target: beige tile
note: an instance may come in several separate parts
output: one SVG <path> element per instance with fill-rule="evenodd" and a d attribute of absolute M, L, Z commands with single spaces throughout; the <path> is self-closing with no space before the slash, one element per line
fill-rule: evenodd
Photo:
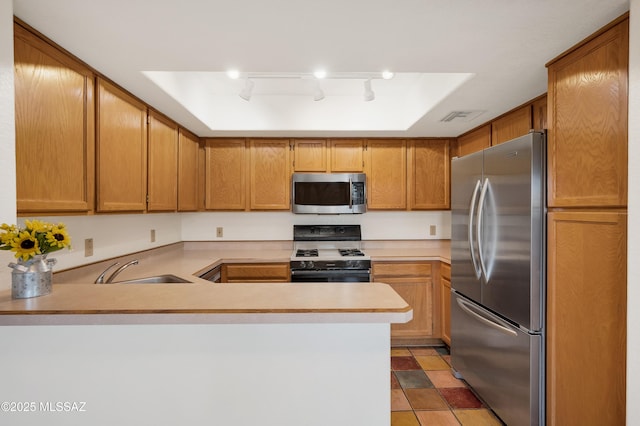
<path fill-rule="evenodd" d="M 410 348 L 411 353 L 415 356 L 415 355 L 430 356 L 435 356 L 439 355 L 438 353 L 435 349 L 431 348 Z"/>
<path fill-rule="evenodd" d="M 416 411 L 415 413 L 419 421 L 421 426 L 460 426 L 460 424 L 452 412 L 447 410 L 448 411 Z"/>
<path fill-rule="evenodd" d="M 416 417 L 412 411 L 397 411 L 391 413 L 391 426 L 421 426 Z"/>
<path fill-rule="evenodd" d="M 454 377 L 450 370 L 433 370 L 425 372 L 433 384 L 437 388 L 461 387 L 465 387 L 464 382 Z"/>
<path fill-rule="evenodd" d="M 415 356 L 416 361 L 417 361 L 423 370 L 447 370 L 451 367 L 439 356 Z"/>
<path fill-rule="evenodd" d="M 402 389 L 391 389 L 391 410 L 396 411 L 411 410 L 411 406 L 404 393 Z"/>
<path fill-rule="evenodd" d="M 436 389 L 406 389 L 405 391 L 407 398 L 414 410 L 444 410 L 448 409 L 448 405 Z"/>
<path fill-rule="evenodd" d="M 406 348 L 392 348 L 391 351 L 391 356 L 411 356 L 411 352 Z"/>
<path fill-rule="evenodd" d="M 458 419 L 462 426 L 502 426 L 502 424 L 489 410 L 483 409 L 473 409 L 469 410 L 455 410 L 453 411 L 455 415 Z"/>

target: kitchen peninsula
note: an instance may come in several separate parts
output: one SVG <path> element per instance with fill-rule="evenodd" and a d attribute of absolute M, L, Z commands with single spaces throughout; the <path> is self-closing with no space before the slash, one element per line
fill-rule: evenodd
<path fill-rule="evenodd" d="M 403 323 L 412 319 L 412 308 L 386 284 L 371 283 L 331 284 L 288 283 L 212 284 L 191 275 L 192 284 L 55 284 L 51 294 L 33 299 L 12 300 L 9 289 L 0 293 L 0 336 L 4 342 L 0 362 L 6 367 L 3 382 L 13 385 L 0 391 L 0 400 L 13 402 L 14 411 L 2 412 L 0 416 L 15 425 L 199 424 L 366 425 L 388 425 L 390 421 L 389 360 L 390 323 Z M 174 273 L 183 274 L 179 259 L 174 262 Z"/>

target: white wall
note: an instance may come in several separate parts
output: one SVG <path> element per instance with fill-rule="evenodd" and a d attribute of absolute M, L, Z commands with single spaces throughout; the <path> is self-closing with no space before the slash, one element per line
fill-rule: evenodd
<path fill-rule="evenodd" d="M 232 212 L 186 213 L 182 214 L 182 241 L 221 241 L 228 240 L 235 241 L 258 240 L 291 240 L 293 224 L 360 224 L 362 228 L 362 239 L 367 240 L 404 240 L 427 239 L 450 239 L 451 216 L 449 211 L 417 212 L 378 212 L 370 211 L 364 214 L 354 215 L 302 215 L 285 212 Z M 216 237 L 216 227 L 223 227 L 223 238 Z M 436 225 L 436 235 L 429 235 L 430 225 Z"/>
<path fill-rule="evenodd" d="M 627 325 L 627 425 L 640 425 L 640 366 L 637 361 L 640 356 L 640 310 L 638 306 L 640 302 L 640 240 L 640 169 L 638 165 L 640 161 L 640 118 L 640 0 L 630 0 L 630 41 L 629 92 L 629 146 L 628 168 L 629 172 L 628 181 L 628 250 L 627 311 L 628 320 Z"/>

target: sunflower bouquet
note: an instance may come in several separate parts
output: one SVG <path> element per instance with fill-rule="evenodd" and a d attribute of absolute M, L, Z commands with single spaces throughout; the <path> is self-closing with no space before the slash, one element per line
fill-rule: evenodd
<path fill-rule="evenodd" d="M 9 250 L 15 252 L 15 257 L 24 261 L 28 261 L 37 255 L 45 254 L 59 250 L 66 247 L 70 247 L 70 238 L 63 223 L 54 224 L 36 220 L 25 220 L 25 227 L 20 227 L 3 223 L 0 227 L 0 250 Z"/>

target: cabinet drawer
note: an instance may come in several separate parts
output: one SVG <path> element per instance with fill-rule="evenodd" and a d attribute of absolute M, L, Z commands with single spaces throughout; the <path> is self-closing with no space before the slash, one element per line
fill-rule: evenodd
<path fill-rule="evenodd" d="M 441 273 L 442 278 L 445 278 L 450 281 L 451 279 L 451 269 L 450 265 L 445 263 L 441 263 L 440 265 Z"/>
<path fill-rule="evenodd" d="M 401 277 L 410 277 L 421 276 L 419 277 L 431 276 L 432 266 L 430 262 L 419 263 L 413 262 L 374 262 L 372 265 L 372 270 L 374 277 L 378 278 L 386 276 Z"/>
<path fill-rule="evenodd" d="M 289 263 L 261 263 L 259 264 L 229 264 L 223 265 L 222 272 L 222 276 L 223 282 L 237 281 L 280 281 L 289 282 Z"/>

